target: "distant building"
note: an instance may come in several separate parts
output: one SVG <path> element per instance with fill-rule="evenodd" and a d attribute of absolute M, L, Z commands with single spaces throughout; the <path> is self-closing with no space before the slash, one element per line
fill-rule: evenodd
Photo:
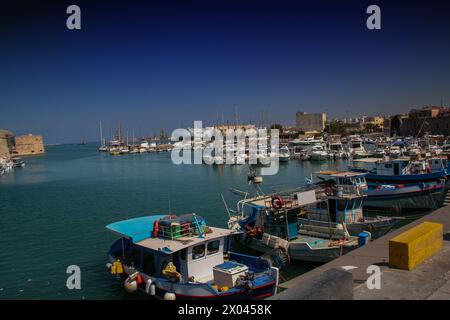
<path fill-rule="evenodd" d="M 384 124 L 385 119 L 383 117 L 377 116 L 373 116 L 375 117 L 367 117 L 365 120 L 365 124 L 369 124 L 369 123 L 381 128 L 385 125 Z"/>
<path fill-rule="evenodd" d="M 0 157 L 7 157 L 11 155 L 13 153 L 14 149 L 14 135 L 11 131 L 5 130 L 0 129 Z"/>
<path fill-rule="evenodd" d="M 399 126 L 398 130 L 400 135 L 405 136 L 413 136 L 422 135 L 427 132 L 434 135 L 441 135 L 450 136 L 450 109 L 446 107 L 429 106 L 421 109 L 413 109 L 406 115 L 401 117 L 401 121 L 399 121 Z"/>
<path fill-rule="evenodd" d="M 40 154 L 45 153 L 43 138 L 41 135 L 32 135 L 32 134 L 21 136 L 15 136 L 12 132 L 8 130 L 4 130 L 0 129 L 0 157 L 18 156 Z"/>
<path fill-rule="evenodd" d="M 224 133 L 228 132 L 230 130 L 243 130 L 254 129 L 256 128 L 255 125 L 250 124 L 234 125 L 226 124 L 228 125 L 219 125 L 214 127 Z"/>
<path fill-rule="evenodd" d="M 26 135 L 15 137 L 15 155 L 31 155 L 42 154 L 45 152 L 43 138 L 41 135 L 35 135 L 30 134 Z"/>
<path fill-rule="evenodd" d="M 320 132 L 324 130 L 325 129 L 326 121 L 326 113 L 313 113 L 297 112 L 296 115 L 296 127 L 300 130 L 304 132 Z"/>

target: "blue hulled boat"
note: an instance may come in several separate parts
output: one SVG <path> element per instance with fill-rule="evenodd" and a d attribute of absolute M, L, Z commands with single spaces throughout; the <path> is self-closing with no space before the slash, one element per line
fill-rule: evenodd
<path fill-rule="evenodd" d="M 372 158 L 355 160 L 352 170 L 365 173 L 365 178 L 367 182 L 367 187 L 363 190 L 367 197 L 364 206 L 368 207 L 427 210 L 434 209 L 440 206 L 443 200 L 443 192 L 445 188 L 447 174 L 446 170 L 433 170 L 426 161 L 412 161 L 408 158 L 386 159 Z"/>
<path fill-rule="evenodd" d="M 262 258 L 230 252 L 229 248 L 232 231 L 224 229 L 207 226 L 203 218 L 195 214 L 179 215 L 155 215 L 126 220 L 110 224 L 106 228 L 121 237 L 111 247 L 108 253 L 109 262 L 107 266 L 113 274 L 123 281 L 125 289 L 129 292 L 141 291 L 158 299 L 172 300 L 177 299 L 258 299 L 268 297 L 274 294 L 277 286 L 279 273 L 278 268 L 272 267 L 268 261 Z"/>

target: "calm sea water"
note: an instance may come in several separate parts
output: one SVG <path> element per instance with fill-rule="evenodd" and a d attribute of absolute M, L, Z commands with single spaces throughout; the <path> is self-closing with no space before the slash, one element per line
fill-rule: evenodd
<path fill-rule="evenodd" d="M 208 224 L 217 226 L 226 227 L 227 216 L 220 194 L 224 195 L 229 205 L 234 205 L 238 198 L 227 191 L 230 186 L 249 191 L 246 179 L 249 170 L 248 166 L 173 165 L 169 153 L 161 153 L 114 156 L 97 152 L 97 144 L 71 145 L 48 146 L 46 155 L 26 158 L 26 167 L 0 177 L 0 235 L 1 239 L 0 260 L 0 299 L 125 299 L 130 297 L 105 269 L 107 251 L 117 237 L 107 231 L 104 226 L 115 221 L 146 215 L 171 212 L 175 214 L 195 212 L 207 218 Z M 304 183 L 304 178 L 317 170 L 331 168 L 345 169 L 348 165 L 345 161 L 313 162 L 291 161 L 287 164 L 281 164 L 277 175 L 264 177 L 263 191 L 269 192 L 274 189 L 297 187 Z M 66 285 L 67 276 L 66 270 L 69 265 L 78 265 L 81 269 L 82 290 L 67 290 Z M 286 279 L 311 269 L 313 265 L 297 263 L 292 265 L 282 275 Z"/>

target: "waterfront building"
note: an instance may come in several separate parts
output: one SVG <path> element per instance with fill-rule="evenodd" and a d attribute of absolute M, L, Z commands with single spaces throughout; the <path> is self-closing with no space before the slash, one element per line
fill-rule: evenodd
<path fill-rule="evenodd" d="M 0 157 L 18 156 L 40 154 L 44 153 L 45 151 L 43 139 L 43 136 L 39 135 L 34 135 L 30 134 L 21 136 L 15 136 L 13 132 L 6 130 L 0 129 Z"/>
<path fill-rule="evenodd" d="M 0 157 L 7 157 L 11 155 L 14 149 L 14 135 L 11 131 L 5 130 L 0 129 Z"/>
<path fill-rule="evenodd" d="M 421 109 L 413 109 L 406 115 L 401 117 L 401 120 L 399 124 L 399 133 L 403 136 L 418 136 L 426 134 L 424 133 L 435 134 L 442 134 L 447 136 L 450 135 L 450 108 L 446 107 L 429 106 Z"/>
<path fill-rule="evenodd" d="M 43 135 L 37 135 L 30 134 L 26 135 L 20 136 L 15 137 L 15 154 L 20 156 L 27 155 L 32 155 L 43 154 L 45 151 L 43 139 Z"/>
<path fill-rule="evenodd" d="M 326 113 L 313 113 L 297 112 L 296 115 L 296 127 L 300 130 L 304 132 L 321 132 L 325 129 L 326 121 Z"/>

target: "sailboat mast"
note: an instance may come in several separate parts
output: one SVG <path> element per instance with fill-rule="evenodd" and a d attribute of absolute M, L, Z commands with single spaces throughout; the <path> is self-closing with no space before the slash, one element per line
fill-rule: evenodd
<path fill-rule="evenodd" d="M 100 120 L 99 124 L 100 130 L 100 146 L 103 146 L 104 145 L 102 131 L 102 123 Z"/>

